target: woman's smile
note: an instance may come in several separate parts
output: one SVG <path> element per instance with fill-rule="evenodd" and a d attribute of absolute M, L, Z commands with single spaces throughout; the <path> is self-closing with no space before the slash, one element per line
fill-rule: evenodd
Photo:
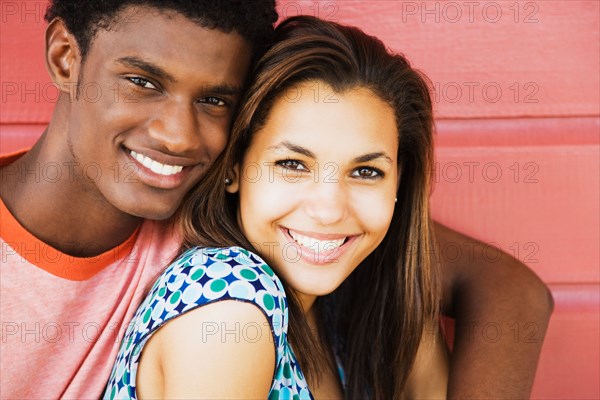
<path fill-rule="evenodd" d="M 306 262 L 317 265 L 335 263 L 345 254 L 359 236 L 360 235 L 332 234 L 310 232 L 294 230 L 283 227 L 281 229 L 285 236 L 289 241 L 289 243 L 295 244 L 300 258 Z"/>

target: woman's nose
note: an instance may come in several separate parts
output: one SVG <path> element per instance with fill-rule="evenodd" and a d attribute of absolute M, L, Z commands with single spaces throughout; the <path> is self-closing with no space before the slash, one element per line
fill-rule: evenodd
<path fill-rule="evenodd" d="M 306 203 L 306 212 L 308 216 L 322 225 L 332 225 L 342 221 L 347 217 L 348 213 L 348 194 L 347 196 L 345 185 L 336 179 L 322 180 L 314 185 L 308 193 L 309 199 Z"/>

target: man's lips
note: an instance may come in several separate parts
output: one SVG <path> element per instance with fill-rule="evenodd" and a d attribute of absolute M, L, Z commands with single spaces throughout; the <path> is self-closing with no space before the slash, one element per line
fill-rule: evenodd
<path fill-rule="evenodd" d="M 149 169 L 153 172 L 160 175 L 168 176 L 176 174 L 182 171 L 183 166 L 163 164 L 144 155 L 136 152 L 130 149 L 129 153 L 133 158 L 145 167 Z"/>
<path fill-rule="evenodd" d="M 198 165 L 191 162 L 181 163 L 177 161 L 175 157 L 164 155 L 155 156 L 151 157 L 146 152 L 136 151 L 123 146 L 123 149 L 130 159 L 135 163 L 133 172 L 128 166 L 128 172 L 133 173 L 142 181 L 147 185 L 162 189 L 173 189 L 181 185 L 194 167 Z M 128 175 L 129 180 L 133 175 Z M 162 161 L 156 161 L 157 157 Z"/>

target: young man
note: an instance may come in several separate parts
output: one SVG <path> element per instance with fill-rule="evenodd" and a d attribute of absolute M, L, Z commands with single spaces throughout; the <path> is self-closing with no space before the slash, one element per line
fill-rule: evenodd
<path fill-rule="evenodd" d="M 0 194 L 2 268 L 0 272 L 2 340 L 0 373 L 2 398 L 60 397 L 88 398 L 101 396 L 125 327 L 154 277 L 177 254 L 178 238 L 160 221 L 168 219 L 225 145 L 230 124 L 250 66 L 268 40 L 276 16 L 273 0 L 255 1 L 144 1 L 53 1 L 47 13 L 46 66 L 61 94 L 47 129 L 31 150 L 2 158 Z M 504 254 L 500 262 L 489 266 L 483 257 L 442 263 L 445 310 L 458 318 L 449 387 L 449 396 L 525 397 L 531 388 L 535 366 L 551 308 L 544 285 L 526 267 Z M 492 344 L 472 332 L 472 323 L 491 321 L 508 324 L 521 321 L 534 322 L 539 325 L 539 343 L 513 343 L 509 337 Z M 437 234 L 442 245 L 451 241 L 466 247 L 468 239 L 438 225 Z M 57 169 L 56 180 L 40 179 L 36 172 L 49 166 Z"/>

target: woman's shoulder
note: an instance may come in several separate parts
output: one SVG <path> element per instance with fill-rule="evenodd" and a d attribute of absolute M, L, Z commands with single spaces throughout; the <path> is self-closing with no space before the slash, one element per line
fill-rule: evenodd
<path fill-rule="evenodd" d="M 180 256 L 161 274 L 147 296 L 145 303 L 146 312 L 155 325 L 161 325 L 168 320 L 198 307 L 224 300 L 236 300 L 254 304 L 261 309 L 273 325 L 275 333 L 285 328 L 287 319 L 287 303 L 283 285 L 273 271 L 261 257 L 241 247 L 207 248 L 194 247 L 186 251 Z"/>
<path fill-rule="evenodd" d="M 167 268 L 162 276 L 157 282 L 158 286 L 180 287 L 194 283 L 203 285 L 203 294 L 208 300 L 219 297 L 225 293 L 234 298 L 243 299 L 249 299 L 256 296 L 257 291 L 263 290 L 273 296 L 285 298 L 285 293 L 281 281 L 267 263 L 259 255 L 240 247 L 235 246 L 219 248 L 205 248 L 197 247 L 189 249 L 180 256 Z M 271 308 L 269 302 L 266 308 Z"/>
<path fill-rule="evenodd" d="M 158 278 L 129 325 L 111 377 L 110 385 L 120 388 L 127 377 L 129 387 L 135 387 L 135 382 L 130 379 L 129 371 L 136 369 L 143 351 L 151 360 L 158 353 L 170 372 L 169 382 L 176 382 L 180 379 L 189 378 L 199 382 L 198 371 L 208 380 L 203 383 L 203 391 L 209 394 L 210 382 L 221 382 L 213 376 L 218 371 L 226 371 L 232 367 L 231 362 L 235 360 L 236 369 L 244 372 L 234 376 L 245 384 L 258 384 L 257 390 L 263 390 L 263 383 L 268 383 L 273 374 L 274 360 L 267 354 L 274 354 L 277 359 L 283 356 L 279 350 L 286 341 L 288 317 L 287 302 L 281 281 L 258 255 L 239 247 L 222 248 L 193 248 L 186 251 L 170 264 Z M 261 366 L 256 363 L 256 354 L 264 358 Z M 240 368 L 244 362 L 252 363 L 252 368 Z M 213 388 L 218 392 L 222 389 L 220 383 Z M 185 384 L 175 386 L 186 388 Z"/>

